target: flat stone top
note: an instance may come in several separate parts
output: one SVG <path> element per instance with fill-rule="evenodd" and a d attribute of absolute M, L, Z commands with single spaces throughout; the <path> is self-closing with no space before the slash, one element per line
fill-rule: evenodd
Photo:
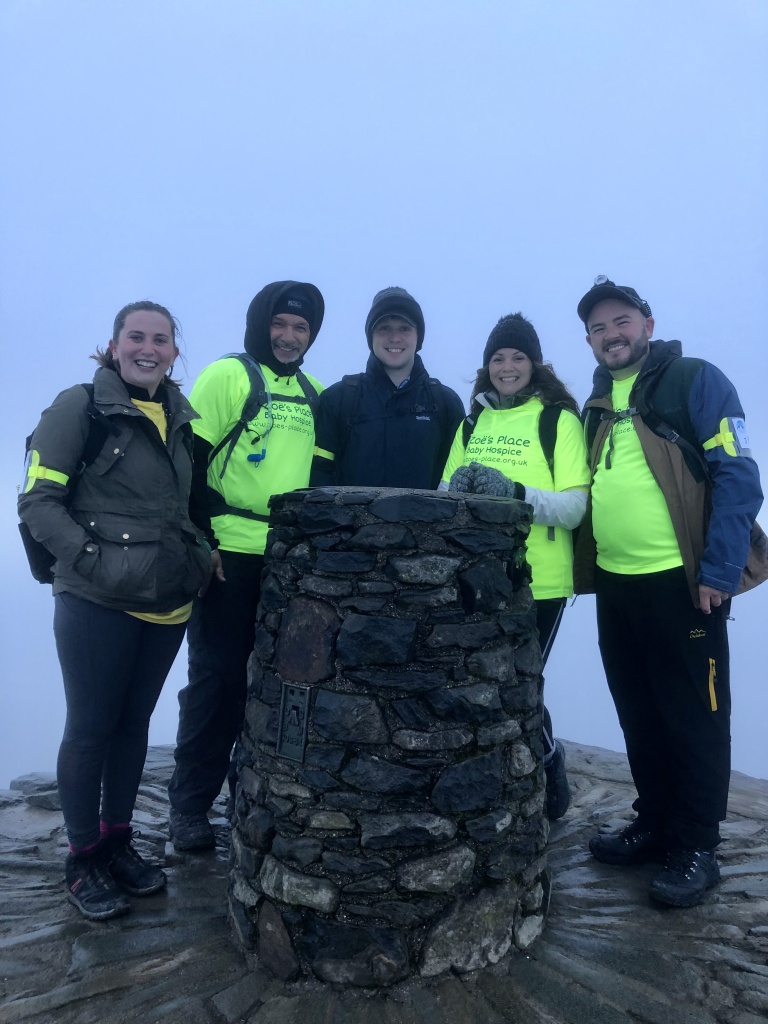
<path fill-rule="evenodd" d="M 687 910 L 656 908 L 646 896 L 652 866 L 624 869 L 599 864 L 588 855 L 587 840 L 605 820 L 621 824 L 631 818 L 632 786 L 624 755 L 566 742 L 567 760 L 574 801 L 566 817 L 552 826 L 549 851 L 554 890 L 545 932 L 526 955 L 514 953 L 495 967 L 463 977 L 445 976 L 429 982 L 413 981 L 383 993 L 335 992 L 306 981 L 287 985 L 272 981 L 231 944 L 226 913 L 227 857 L 225 819 L 212 818 L 220 842 L 215 853 L 177 855 L 166 841 L 168 810 L 165 788 L 172 770 L 172 747 L 150 749 L 134 825 L 143 831 L 138 848 L 167 861 L 168 892 L 133 900 L 129 916 L 101 924 L 87 922 L 64 900 L 63 860 L 67 846 L 51 776 L 26 777 L 19 790 L 0 792 L 0 1024 L 32 1021 L 41 1024 L 149 1024 L 243 1024 L 590 1024 L 766 1024 L 768 1010 L 768 782 L 733 774 L 729 815 L 720 852 L 723 881 L 702 906 Z"/>

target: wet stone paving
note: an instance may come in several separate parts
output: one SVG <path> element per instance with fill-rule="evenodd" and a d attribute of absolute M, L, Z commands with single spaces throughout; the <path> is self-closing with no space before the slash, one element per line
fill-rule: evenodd
<path fill-rule="evenodd" d="M 624 756 L 596 748 L 565 743 L 574 802 L 564 819 L 552 825 L 548 849 L 553 893 L 543 934 L 525 954 L 517 953 L 482 971 L 403 982 L 384 991 L 338 989 L 307 980 L 286 984 L 270 979 L 253 957 L 240 954 L 230 938 L 227 915 L 228 831 L 220 799 L 213 820 L 219 842 L 215 853 L 177 855 L 167 840 L 168 809 L 166 787 L 172 768 L 172 747 L 151 748 L 134 823 L 141 832 L 139 850 L 163 863 L 169 878 L 167 891 L 145 899 L 133 899 L 129 916 L 101 924 L 86 922 L 64 898 L 63 869 L 66 843 L 53 776 L 33 774 L 14 781 L 11 790 L 0 790 L 0 1023 L 127 1024 L 441 1024 L 764 1024 L 768 1019 L 768 783 L 734 773 L 720 856 L 723 880 L 702 906 L 686 910 L 656 907 L 646 893 L 654 867 L 620 868 L 599 864 L 587 852 L 588 839 L 605 821 L 619 827 L 631 818 L 632 786 Z"/>

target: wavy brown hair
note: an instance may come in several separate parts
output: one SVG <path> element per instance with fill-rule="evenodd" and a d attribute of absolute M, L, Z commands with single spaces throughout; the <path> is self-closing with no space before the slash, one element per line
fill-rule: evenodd
<path fill-rule="evenodd" d="M 514 396 L 515 400 L 513 404 L 521 404 L 533 396 L 539 398 L 544 405 L 554 405 L 572 412 L 578 417 L 580 412 L 578 404 L 565 385 L 557 376 L 551 364 L 532 361 L 533 369 L 531 380 L 527 387 Z M 477 371 L 470 400 L 470 417 L 476 420 L 483 407 L 477 400 L 477 396 L 493 389 L 490 379 L 489 366 L 484 366 Z"/>

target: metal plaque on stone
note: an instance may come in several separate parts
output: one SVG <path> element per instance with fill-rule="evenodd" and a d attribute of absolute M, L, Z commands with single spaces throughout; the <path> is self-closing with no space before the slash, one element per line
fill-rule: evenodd
<path fill-rule="evenodd" d="M 277 748 L 277 755 L 290 759 L 303 762 L 306 744 L 310 687 L 282 682 L 282 687 Z"/>

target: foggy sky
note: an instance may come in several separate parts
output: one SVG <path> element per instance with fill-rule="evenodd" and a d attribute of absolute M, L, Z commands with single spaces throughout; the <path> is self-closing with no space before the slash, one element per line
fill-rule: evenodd
<path fill-rule="evenodd" d="M 764 394 L 768 148 L 766 115 L 768 6 L 761 0 L 619 3 L 614 0 L 554 1 L 311 0 L 112 0 L 5 0 L 0 8 L 0 118 L 4 155 L 0 170 L 0 326 L 7 383 L 0 468 L 2 683 L 0 687 L 0 788 L 21 772 L 53 769 L 65 707 L 51 633 L 52 599 L 28 574 L 16 529 L 15 502 L 25 438 L 59 389 L 92 378 L 91 352 L 109 339 L 114 313 L 127 302 L 149 297 L 168 306 L 185 328 L 185 392 L 208 361 L 241 347 L 246 307 L 263 283 L 288 277 L 313 281 L 324 293 L 328 315 L 304 366 L 326 384 L 363 367 L 367 356 L 363 325 L 374 292 L 387 285 L 404 285 L 422 304 L 427 326 L 423 355 L 428 370 L 466 399 L 489 331 L 500 315 L 520 309 L 535 323 L 546 356 L 582 402 L 589 393 L 594 362 L 574 307 L 597 273 L 634 286 L 654 309 L 657 338 L 681 338 L 685 353 L 711 359 L 734 381 L 746 410 L 754 454 L 768 474 L 768 416 Z M 624 747 L 597 653 L 593 600 L 582 596 L 567 613 L 547 670 L 547 700 L 558 736 L 620 750 Z M 765 648 L 768 586 L 735 600 L 731 625 L 734 768 L 768 778 Z M 177 663 L 152 723 L 152 742 L 173 742 L 183 665 Z"/>

